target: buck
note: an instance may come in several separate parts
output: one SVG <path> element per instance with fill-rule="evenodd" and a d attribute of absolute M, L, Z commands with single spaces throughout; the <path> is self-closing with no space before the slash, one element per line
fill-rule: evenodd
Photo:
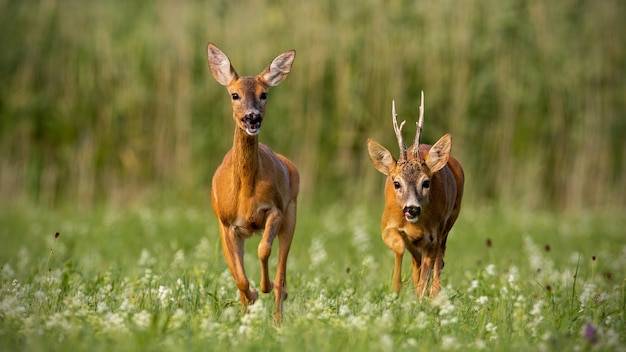
<path fill-rule="evenodd" d="M 392 102 L 392 114 L 394 130 L 400 149 L 399 160 L 395 159 L 390 152 L 374 140 L 368 139 L 368 154 L 375 168 L 387 176 L 385 186 L 385 205 L 382 217 L 382 237 L 384 242 L 395 254 L 393 281 L 394 292 L 400 292 L 402 281 L 401 275 L 403 255 L 406 249 L 412 256 L 412 277 L 417 295 L 423 298 L 430 284 L 430 296 L 434 297 L 440 292 L 440 273 L 443 268 L 447 236 L 459 215 L 464 185 L 464 173 L 458 161 L 450 156 L 451 146 L 451 138 L 449 134 L 444 135 L 433 146 L 420 144 L 420 135 L 422 131 L 424 108 L 422 91 L 416 135 L 413 146 L 407 150 L 403 143 L 402 130 L 405 120 L 398 126 L 395 102 Z"/>
<path fill-rule="evenodd" d="M 286 266 L 296 222 L 297 197 L 299 186 L 299 174 L 294 164 L 285 157 L 272 151 L 257 139 L 264 116 L 269 87 L 279 85 L 288 75 L 295 57 L 294 49 L 280 54 L 258 76 L 239 76 L 231 64 L 229 59 L 213 42 L 207 45 L 208 62 L 212 75 L 218 82 L 226 87 L 231 99 L 235 128 L 232 148 L 227 153 L 212 178 L 212 206 L 218 220 L 223 252 L 228 266 L 239 290 L 243 311 L 258 299 L 258 291 L 250 287 L 244 268 L 244 241 L 255 233 L 264 231 L 257 250 L 261 266 L 260 290 L 268 294 L 273 288 L 275 295 L 275 321 L 282 322 L 282 303 L 287 297 Z M 277 236 L 279 242 L 276 275 L 273 283 L 269 279 L 268 264 L 273 242 Z"/>

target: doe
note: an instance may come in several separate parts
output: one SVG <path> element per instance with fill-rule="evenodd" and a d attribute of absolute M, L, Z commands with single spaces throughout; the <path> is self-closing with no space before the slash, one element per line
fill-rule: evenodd
<path fill-rule="evenodd" d="M 272 151 L 269 147 L 259 142 L 258 136 L 264 116 L 269 87 L 279 85 L 288 75 L 295 57 L 295 50 L 285 52 L 276 57 L 262 72 L 255 76 L 239 76 L 224 53 L 211 42 L 207 47 L 208 62 L 212 74 L 217 81 L 226 87 L 231 99 L 235 128 L 232 148 L 227 152 L 212 178 L 212 208 L 218 219 L 223 252 L 239 291 L 243 310 L 257 300 L 259 292 L 251 287 L 244 269 L 244 241 L 257 232 L 264 231 L 257 251 L 261 266 L 260 290 L 268 294 L 273 288 L 275 295 L 275 321 L 281 323 L 283 300 L 287 298 L 286 268 L 287 259 L 295 229 L 299 174 L 293 163 L 285 157 Z M 270 281 L 268 271 L 268 261 L 275 236 L 279 240 L 277 269 L 274 282 Z"/>

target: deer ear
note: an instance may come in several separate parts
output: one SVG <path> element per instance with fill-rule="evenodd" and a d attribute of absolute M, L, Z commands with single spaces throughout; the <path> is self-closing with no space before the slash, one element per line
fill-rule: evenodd
<path fill-rule="evenodd" d="M 368 139 L 368 153 L 372 163 L 377 170 L 384 174 L 388 176 L 391 172 L 397 165 L 397 161 L 388 150 L 378 143 L 372 139 Z"/>
<path fill-rule="evenodd" d="M 238 77 L 236 72 L 225 53 L 212 43 L 208 43 L 207 48 L 207 56 L 210 69 L 212 74 L 217 81 L 222 85 L 227 86 L 231 82 Z"/>
<path fill-rule="evenodd" d="M 426 164 L 432 173 L 436 172 L 443 168 L 447 163 L 450 155 L 451 147 L 451 138 L 450 134 L 447 134 L 442 137 L 432 146 L 427 155 L 425 160 Z"/>
<path fill-rule="evenodd" d="M 296 53 L 294 49 L 281 54 L 272 61 L 258 76 L 261 81 L 268 86 L 275 86 L 279 84 L 286 78 L 290 71 L 295 58 Z"/>

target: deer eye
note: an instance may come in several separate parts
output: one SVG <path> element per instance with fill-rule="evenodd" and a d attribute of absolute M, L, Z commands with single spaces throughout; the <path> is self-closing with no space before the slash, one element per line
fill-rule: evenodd
<path fill-rule="evenodd" d="M 400 183 L 398 181 L 394 181 L 393 184 L 395 189 L 399 189 L 400 187 Z"/>
<path fill-rule="evenodd" d="M 260 98 L 262 100 L 266 100 L 267 98 L 267 94 L 268 93 L 265 92 L 261 93 Z"/>
<path fill-rule="evenodd" d="M 425 180 L 424 182 L 423 180 L 422 187 L 423 188 L 425 188 L 426 189 L 430 187 L 430 180 Z"/>
<path fill-rule="evenodd" d="M 232 93 L 231 96 L 232 100 L 239 100 L 240 97 L 239 97 L 238 93 Z"/>

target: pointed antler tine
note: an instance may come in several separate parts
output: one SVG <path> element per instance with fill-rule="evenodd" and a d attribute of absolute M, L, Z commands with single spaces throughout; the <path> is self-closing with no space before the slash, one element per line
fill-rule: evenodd
<path fill-rule="evenodd" d="M 400 153 L 400 160 L 407 160 L 406 149 L 403 142 L 402 133 L 402 129 L 406 121 L 403 121 L 398 127 L 397 117 L 398 117 L 395 106 L 395 100 L 392 100 L 392 113 L 394 130 L 399 145 Z"/>
<path fill-rule="evenodd" d="M 419 147 L 421 134 L 423 126 L 424 112 L 424 93 L 425 92 L 421 91 L 421 103 L 419 109 L 419 118 L 417 123 L 416 124 L 416 136 L 415 138 L 413 152 L 415 157 L 419 156 Z"/>

